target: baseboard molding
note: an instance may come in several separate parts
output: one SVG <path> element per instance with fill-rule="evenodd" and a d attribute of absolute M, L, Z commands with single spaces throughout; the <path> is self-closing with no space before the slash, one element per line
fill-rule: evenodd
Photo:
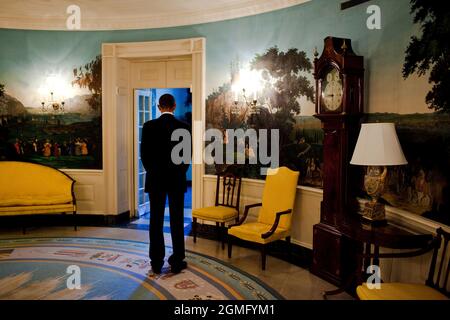
<path fill-rule="evenodd" d="M 69 214 L 26 215 L 12 216 L 0 216 L 0 231 L 6 229 L 28 227 L 26 228 L 34 227 L 57 226 L 74 226 L 73 214 Z M 81 214 L 76 214 L 76 222 L 77 226 L 104 226 L 102 227 L 114 226 L 126 223 L 130 221 L 130 212 L 126 211 L 117 215 L 103 215 Z"/>
<path fill-rule="evenodd" d="M 272 243 L 268 246 L 267 254 L 275 257 L 305 269 L 309 269 L 312 263 L 312 250 L 296 243 L 291 242 L 290 249 L 291 247 L 291 256 L 288 255 L 287 244 L 283 239 Z M 219 240 L 218 228 L 216 226 L 207 224 L 198 224 L 197 229 L 197 238 L 204 239 L 220 241 Z M 233 245 L 235 245 L 256 250 L 260 250 L 256 244 L 238 239 L 234 238 L 233 241 Z M 192 236 L 192 229 L 189 235 Z M 220 234 L 224 234 L 222 229 Z"/>

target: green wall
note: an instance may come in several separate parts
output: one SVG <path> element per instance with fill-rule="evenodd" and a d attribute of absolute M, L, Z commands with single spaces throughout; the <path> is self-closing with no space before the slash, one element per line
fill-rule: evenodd
<path fill-rule="evenodd" d="M 29 31 L 0 29 L 0 83 L 6 83 L 10 93 L 21 96 L 35 88 L 40 82 L 44 73 L 58 71 L 71 73 L 73 68 L 89 61 L 101 52 L 101 42 L 124 42 L 203 37 L 207 38 L 206 53 L 206 83 L 207 95 L 230 78 L 230 61 L 238 59 L 244 64 L 252 59 L 256 53 L 263 53 L 267 48 L 276 45 L 282 50 L 294 47 L 307 52 L 311 59 L 314 46 L 321 50 L 324 38 L 329 35 L 350 38 L 357 53 L 364 56 L 366 61 L 367 99 L 368 104 L 367 111 L 374 112 L 391 111 L 401 113 L 428 112 L 423 100 L 428 88 L 426 78 L 403 81 L 401 77 L 401 69 L 404 57 L 404 52 L 411 36 L 418 29 L 413 24 L 408 0 L 380 0 L 370 2 L 380 6 L 382 15 L 382 30 L 368 30 L 366 23 L 368 16 L 366 9 L 368 5 L 363 4 L 344 11 L 340 10 L 340 0 L 314 0 L 308 3 L 270 13 L 219 22 L 170 28 L 141 30 L 84 32 L 70 31 Z M 312 104 L 306 104 L 304 109 L 307 114 L 313 114 Z"/>
<path fill-rule="evenodd" d="M 396 122 L 401 142 L 410 165 L 400 173 L 406 177 L 400 182 L 399 177 L 390 180 L 390 203 L 397 207 L 426 216 L 450 225 L 449 205 L 450 183 L 450 129 L 450 117 L 431 113 L 425 103 L 425 97 L 430 88 L 427 76 L 419 78 L 414 75 L 406 80 L 402 79 L 402 69 L 406 49 L 411 36 L 419 32 L 419 27 L 413 24 L 409 0 L 375 0 L 341 12 L 340 7 L 341 0 L 313 0 L 305 4 L 264 14 L 219 22 L 170 28 L 121 31 L 29 31 L 0 29 L 0 83 L 5 84 L 7 93 L 19 99 L 26 107 L 39 106 L 36 92 L 46 75 L 59 72 L 70 82 L 73 77 L 72 70 L 94 59 L 101 51 L 101 44 L 109 42 L 127 42 L 178 39 L 196 37 L 206 37 L 206 95 L 212 94 L 218 87 L 230 82 L 230 64 L 238 60 L 243 64 L 249 63 L 257 54 L 263 54 L 269 47 L 278 46 L 281 51 L 296 48 L 307 53 L 309 59 L 313 60 L 313 51 L 315 47 L 322 51 L 324 37 L 331 36 L 350 38 L 356 53 L 363 56 L 365 61 L 365 112 L 371 114 L 368 121 L 389 121 Z M 381 10 L 381 30 L 369 30 L 365 24 L 370 15 L 366 11 L 369 4 L 379 6 Z M 302 116 L 314 115 L 314 105 L 302 98 L 301 103 Z M 426 192 L 417 189 L 416 180 L 426 179 Z M 426 194 L 427 198 L 417 198 L 418 193 Z M 309 80 L 313 81 L 312 74 L 308 74 Z"/>

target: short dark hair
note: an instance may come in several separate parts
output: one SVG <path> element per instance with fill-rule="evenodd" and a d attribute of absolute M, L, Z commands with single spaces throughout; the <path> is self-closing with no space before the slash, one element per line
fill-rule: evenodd
<path fill-rule="evenodd" d="M 159 104 L 160 108 L 166 109 L 167 108 L 173 108 L 175 105 L 175 98 L 170 94 L 163 94 L 159 99 Z"/>

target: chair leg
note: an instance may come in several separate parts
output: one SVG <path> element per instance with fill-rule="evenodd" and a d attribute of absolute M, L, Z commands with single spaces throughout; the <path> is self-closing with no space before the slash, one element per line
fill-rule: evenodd
<path fill-rule="evenodd" d="M 266 245 L 262 245 L 261 248 L 261 258 L 262 266 L 262 270 L 265 270 L 266 268 Z"/>
<path fill-rule="evenodd" d="M 26 233 L 27 220 L 28 216 L 24 216 L 23 218 L 22 216 L 22 234 L 25 235 Z"/>
<path fill-rule="evenodd" d="M 216 222 L 216 227 L 217 237 L 218 241 L 221 241 L 221 236 L 220 223 L 218 222 Z"/>
<path fill-rule="evenodd" d="M 197 218 L 194 217 L 193 220 L 192 228 L 193 230 L 193 242 L 196 243 L 197 229 Z"/>
<path fill-rule="evenodd" d="M 225 248 L 225 241 L 226 235 L 225 224 L 223 221 L 221 224 L 221 234 L 222 250 L 226 249 Z"/>
<path fill-rule="evenodd" d="M 291 236 L 287 236 L 289 237 L 286 237 L 286 243 L 287 247 L 288 259 L 289 263 L 291 260 Z"/>
<path fill-rule="evenodd" d="M 228 235 L 228 258 L 231 258 L 232 256 L 232 236 Z"/>
<path fill-rule="evenodd" d="M 77 231 L 78 229 L 77 224 L 77 220 L 76 211 L 73 211 L 74 228 L 74 231 Z"/>

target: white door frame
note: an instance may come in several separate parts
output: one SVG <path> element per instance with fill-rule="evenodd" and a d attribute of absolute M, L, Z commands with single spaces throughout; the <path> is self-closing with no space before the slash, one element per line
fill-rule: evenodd
<path fill-rule="evenodd" d="M 135 211 L 135 193 L 134 146 L 134 95 L 129 76 L 130 66 L 130 61 L 160 58 L 165 59 L 190 55 L 192 63 L 192 128 L 193 151 L 192 180 L 192 207 L 197 208 L 202 206 L 204 164 L 203 159 L 203 138 L 205 127 L 205 38 L 191 38 L 187 39 L 161 41 L 118 43 L 102 43 L 102 56 L 103 144 L 104 168 L 105 172 L 106 206 L 109 214 L 119 214 L 128 210 L 133 216 Z M 125 168 L 119 162 L 118 157 L 128 154 L 128 161 Z M 127 123 L 118 127 L 118 122 Z M 119 99 L 127 95 L 128 99 Z M 124 192 L 124 183 L 128 192 Z M 121 128 L 121 132 L 116 128 Z"/>

